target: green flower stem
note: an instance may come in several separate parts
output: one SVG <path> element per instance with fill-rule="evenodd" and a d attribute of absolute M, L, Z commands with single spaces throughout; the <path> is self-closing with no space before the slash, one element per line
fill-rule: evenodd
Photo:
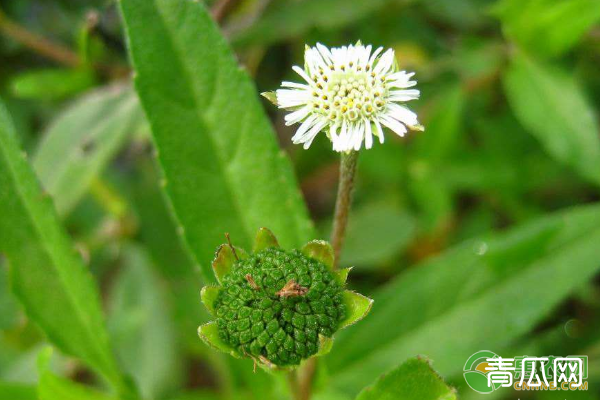
<path fill-rule="evenodd" d="M 292 370 L 287 373 L 288 382 L 290 387 L 290 391 L 292 395 L 294 400 L 303 400 L 300 389 L 298 375 L 298 371 L 296 370 Z"/>
<path fill-rule="evenodd" d="M 335 261 L 334 268 L 338 267 L 342 248 L 345 236 L 348 218 L 351 204 L 351 200 L 357 164 L 358 152 L 354 151 L 346 153 L 342 153 L 339 175 L 339 180 L 333 225 L 333 229 L 331 239 L 332 246 L 334 250 Z"/>
<path fill-rule="evenodd" d="M 341 252 L 343 245 L 351 203 L 358 157 L 358 151 L 351 151 L 347 153 L 342 153 L 339 174 L 339 180 L 332 231 L 331 241 L 334 252 L 334 269 L 338 268 Z M 295 394 L 297 400 L 309 400 L 311 396 L 312 386 L 317 366 L 317 358 L 311 358 L 306 362 L 297 385 L 291 387 Z"/>

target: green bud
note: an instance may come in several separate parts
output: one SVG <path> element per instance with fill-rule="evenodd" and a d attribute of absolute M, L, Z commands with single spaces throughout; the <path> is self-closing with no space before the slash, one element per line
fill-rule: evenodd
<path fill-rule="evenodd" d="M 207 286 L 202 290 L 201 299 L 216 320 L 199 327 L 198 334 L 208 345 L 237 357 L 250 357 L 263 366 L 274 368 L 295 367 L 308 357 L 325 355 L 331 349 L 335 332 L 352 324 L 363 318 L 371 308 L 372 300 L 359 294 L 343 289 L 349 270 L 334 271 L 334 257 L 332 247 L 326 242 L 317 240 L 310 242 L 300 250 L 286 251 L 278 247 L 277 239 L 267 228 L 260 228 L 253 247 L 254 255 L 249 255 L 242 249 L 235 247 L 230 243 L 219 247 L 212 264 L 219 286 Z"/>
<path fill-rule="evenodd" d="M 325 264 L 308 257 L 298 250 L 287 251 L 277 248 L 268 248 L 246 258 L 237 260 L 232 265 L 231 272 L 221 277 L 222 289 L 218 292 L 214 305 L 220 335 L 223 341 L 243 355 L 247 353 L 245 344 L 254 339 L 250 347 L 250 353 L 255 356 L 261 356 L 277 366 L 297 365 L 300 361 L 316 354 L 319 347 L 318 333 L 325 334 L 330 337 L 337 329 L 346 313 L 343 301 L 343 287 Z M 240 334 L 228 335 L 230 325 L 235 324 L 235 331 Z M 253 292 L 253 297 L 244 297 L 243 293 L 249 289 Z M 234 319 L 227 319 L 231 315 L 235 315 Z M 232 306 L 240 303 L 241 307 Z"/>

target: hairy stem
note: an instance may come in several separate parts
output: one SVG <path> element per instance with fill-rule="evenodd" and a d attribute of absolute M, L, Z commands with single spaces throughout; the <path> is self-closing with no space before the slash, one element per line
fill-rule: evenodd
<path fill-rule="evenodd" d="M 347 223 L 350 209 L 356 169 L 357 164 L 358 152 L 352 151 L 348 153 L 342 153 L 339 174 L 339 179 L 332 234 L 331 241 L 335 257 L 335 261 L 334 268 L 338 267 L 340 257 L 346 232 Z"/>
<path fill-rule="evenodd" d="M 290 392 L 295 400 L 302 400 L 302 399 L 299 388 L 298 374 L 297 370 L 291 370 L 293 371 L 289 371 L 287 375 L 288 381 L 290 388 Z"/>
<path fill-rule="evenodd" d="M 339 178 L 338 189 L 335 208 L 331 241 L 335 256 L 334 267 L 338 267 L 341 251 L 343 246 L 351 203 L 358 157 L 358 152 L 352 151 L 348 153 L 342 153 L 339 171 Z M 311 396 L 312 387 L 317 365 L 317 358 L 313 357 L 307 361 L 302 371 L 302 374 L 296 387 L 298 390 L 295 395 L 297 400 L 309 400 Z"/>

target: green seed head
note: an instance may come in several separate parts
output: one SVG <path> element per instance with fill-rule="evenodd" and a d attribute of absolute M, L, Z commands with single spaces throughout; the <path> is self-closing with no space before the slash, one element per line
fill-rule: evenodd
<path fill-rule="evenodd" d="M 230 273 L 223 277 L 222 287 L 214 303 L 219 337 L 240 354 L 265 360 L 277 366 L 293 366 L 316 354 L 319 349 L 319 336 L 332 337 L 346 316 L 342 286 L 326 265 L 295 250 L 287 251 L 277 248 L 268 248 L 249 257 L 235 261 Z"/>

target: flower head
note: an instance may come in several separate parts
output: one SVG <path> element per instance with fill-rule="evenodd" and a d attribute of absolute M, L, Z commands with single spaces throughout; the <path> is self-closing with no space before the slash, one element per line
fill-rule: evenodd
<path fill-rule="evenodd" d="M 363 141 L 367 149 L 372 147 L 374 135 L 383 143 L 384 139 L 383 127 L 386 127 L 402 137 L 410 129 L 423 129 L 419 125 L 416 114 L 401 104 L 418 98 L 420 93 L 418 89 L 409 89 L 416 85 L 416 81 L 410 80 L 414 74 L 398 70 L 393 49 L 383 52 L 382 46 L 373 51 L 371 45 L 366 46 L 359 44 L 330 49 L 318 43 L 315 47 L 306 47 L 304 69 L 294 65 L 293 69 L 304 79 L 305 83 L 283 82 L 282 88 L 273 93 L 263 94 L 281 108 L 291 111 L 285 118 L 286 125 L 301 124 L 292 140 L 295 144 L 302 143 L 308 148 L 318 133 L 324 131 L 332 142 L 334 151 L 344 152 L 361 149 Z"/>
<path fill-rule="evenodd" d="M 344 290 L 345 282 L 349 270 L 333 271 L 333 251 L 326 242 L 318 241 L 310 242 L 300 250 L 287 251 L 279 248 L 277 241 L 269 230 L 263 228 L 258 232 L 252 256 L 230 244 L 220 246 L 212 265 L 220 286 L 205 286 L 202 291 L 202 300 L 216 320 L 200 327 L 199 335 L 207 344 L 238 357 L 249 357 L 262 366 L 270 368 L 287 368 L 296 366 L 309 357 L 326 354 L 331 347 L 333 333 L 365 317 L 373 301 L 357 293 Z"/>

